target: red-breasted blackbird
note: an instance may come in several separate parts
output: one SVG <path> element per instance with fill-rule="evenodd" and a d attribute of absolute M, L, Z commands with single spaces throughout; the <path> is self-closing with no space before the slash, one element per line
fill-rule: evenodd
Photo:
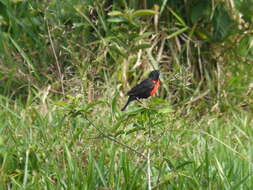
<path fill-rule="evenodd" d="M 144 80 L 140 83 L 138 84 L 130 90 L 127 94 L 129 96 L 128 100 L 126 104 L 121 110 L 122 111 L 124 111 L 127 107 L 130 102 L 136 100 L 140 99 L 147 98 L 154 95 L 157 92 L 160 85 L 159 76 L 160 73 L 159 70 L 154 70 L 149 74 L 148 78 Z"/>

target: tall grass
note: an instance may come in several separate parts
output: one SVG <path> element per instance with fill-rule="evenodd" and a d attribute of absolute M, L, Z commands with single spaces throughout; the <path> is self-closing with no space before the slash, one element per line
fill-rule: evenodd
<path fill-rule="evenodd" d="M 1 125 L 0 135 L 1 139 L 1 151 L 0 155 L 1 173 L 0 183 L 1 189 L 94 189 L 147 189 L 149 182 L 154 189 L 250 189 L 252 185 L 252 172 L 251 151 L 253 131 L 251 130 L 252 116 L 243 111 L 239 114 L 225 115 L 219 118 L 215 115 L 206 117 L 198 121 L 188 121 L 174 113 L 169 112 L 156 108 L 149 109 L 138 108 L 133 111 L 129 111 L 123 114 L 110 111 L 110 107 L 106 106 L 99 113 L 93 110 L 99 109 L 99 104 L 83 106 L 75 114 L 67 112 L 57 108 L 53 105 L 49 105 L 46 115 L 41 114 L 36 110 L 28 107 L 24 108 L 16 101 L 15 106 L 11 105 L 9 100 L 1 98 Z M 113 119 L 116 115 L 117 120 Z"/>
<path fill-rule="evenodd" d="M 0 160 L 0 189 L 231 189 L 252 189 L 252 116 L 252 48 L 252 23 L 251 4 L 247 1 L 180 1 L 166 0 L 151 1 L 118 0 L 90 1 L 69 0 L 37 1 L 32 0 L 14 1 L 0 0 Z M 118 111 L 125 100 L 123 95 L 135 84 L 146 76 L 148 72 L 155 68 L 160 68 L 162 85 L 158 97 L 143 102 L 143 106 L 133 102 L 125 113 Z"/>

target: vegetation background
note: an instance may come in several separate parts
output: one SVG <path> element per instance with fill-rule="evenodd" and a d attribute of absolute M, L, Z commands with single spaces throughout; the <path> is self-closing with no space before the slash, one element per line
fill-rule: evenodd
<path fill-rule="evenodd" d="M 253 48 L 253 0 L 85 0 L 0 0 L 0 189 L 104 189 L 245 189 L 253 189 L 253 148 L 253 122 L 252 118 L 253 108 Z M 161 77 L 162 85 L 157 97 L 153 97 L 141 104 L 137 103 L 131 105 L 126 112 L 121 112 L 120 108 L 126 101 L 125 93 L 139 81 L 146 77 L 149 71 L 159 68 L 162 73 Z"/>

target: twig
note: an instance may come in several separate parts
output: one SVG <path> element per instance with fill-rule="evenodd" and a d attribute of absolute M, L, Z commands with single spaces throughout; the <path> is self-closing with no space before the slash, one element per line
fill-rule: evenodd
<path fill-rule="evenodd" d="M 208 90 L 196 97 L 186 103 L 187 104 L 185 105 L 190 104 L 204 97 L 208 94 L 210 90 L 208 88 Z"/>
<path fill-rule="evenodd" d="M 122 142 L 121 142 L 117 139 L 116 138 L 106 134 L 100 129 L 96 126 L 95 125 L 92 121 L 87 118 L 84 114 L 82 114 L 83 116 L 89 123 L 91 125 L 104 137 L 124 147 L 136 153 L 144 158 L 148 159 L 147 158 L 146 155 L 143 154 L 137 150 L 133 148 Z"/>

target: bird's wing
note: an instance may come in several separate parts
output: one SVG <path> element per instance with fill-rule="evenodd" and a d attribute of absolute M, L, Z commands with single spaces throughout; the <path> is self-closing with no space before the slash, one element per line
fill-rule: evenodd
<path fill-rule="evenodd" d="M 130 90 L 130 91 L 126 94 L 130 96 L 132 95 L 134 96 L 139 95 L 145 93 L 149 93 L 154 87 L 154 83 L 151 81 L 153 80 L 147 79 L 143 81 L 139 84 L 138 84 Z"/>

